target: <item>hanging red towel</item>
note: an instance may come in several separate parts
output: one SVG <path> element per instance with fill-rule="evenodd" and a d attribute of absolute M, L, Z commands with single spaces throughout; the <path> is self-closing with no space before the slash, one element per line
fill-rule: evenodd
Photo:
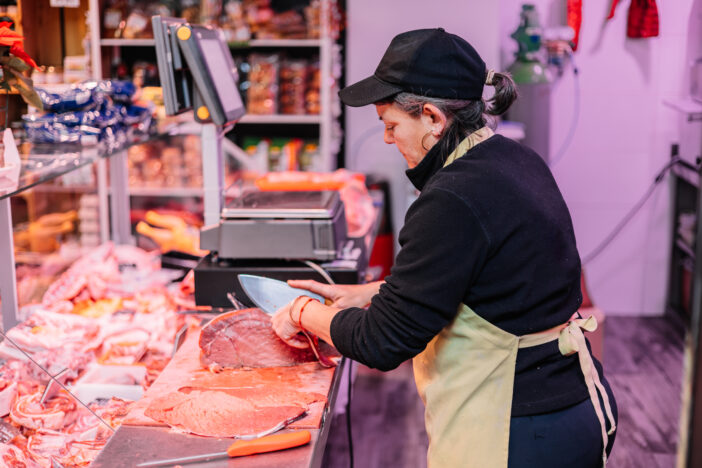
<path fill-rule="evenodd" d="M 640 38 L 655 37 L 659 35 L 659 15 L 656 2 L 655 0 L 632 0 L 628 12 L 627 36 L 631 38 Z M 606 20 L 612 19 L 619 0 L 612 0 L 610 11 Z"/>
<path fill-rule="evenodd" d="M 631 38 L 640 38 L 655 37 L 659 35 L 659 16 L 657 6 L 655 0 L 631 0 L 631 4 L 628 13 L 628 19 L 627 36 Z"/>
<path fill-rule="evenodd" d="M 578 45 L 580 33 L 582 18 L 582 0 L 567 0 L 567 24 L 574 30 L 573 45 L 572 49 L 575 51 Z"/>

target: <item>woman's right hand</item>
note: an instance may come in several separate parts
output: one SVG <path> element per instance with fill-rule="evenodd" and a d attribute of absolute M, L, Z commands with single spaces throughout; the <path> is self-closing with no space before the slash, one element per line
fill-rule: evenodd
<path fill-rule="evenodd" d="M 314 280 L 288 280 L 288 284 L 292 287 L 308 290 L 332 301 L 331 306 L 340 308 L 359 307 L 364 307 L 369 304 L 371 299 L 378 291 L 383 281 L 358 285 L 327 284 L 318 282 Z"/>

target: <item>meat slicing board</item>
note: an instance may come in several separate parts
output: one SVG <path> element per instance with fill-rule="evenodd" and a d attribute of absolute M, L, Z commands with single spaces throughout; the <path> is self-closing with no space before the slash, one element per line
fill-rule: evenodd
<path fill-rule="evenodd" d="M 136 402 L 123 422 L 124 425 L 141 426 L 166 426 L 143 414 L 151 402 L 156 398 L 178 390 L 183 387 L 226 388 L 250 389 L 258 394 L 265 392 L 265 388 L 276 389 L 286 388 L 304 393 L 316 393 L 324 396 L 326 400 L 314 402 L 309 405 L 307 416 L 291 424 L 288 428 L 309 429 L 316 429 L 320 427 L 323 413 L 325 408 L 336 368 L 324 368 L 315 361 L 294 366 L 252 369 L 228 369 L 218 373 L 214 373 L 202 367 L 200 360 L 200 350 L 198 344 L 200 331 L 200 327 L 190 327 L 185 340 L 173 358 L 156 380 L 146 391 L 142 399 Z"/>

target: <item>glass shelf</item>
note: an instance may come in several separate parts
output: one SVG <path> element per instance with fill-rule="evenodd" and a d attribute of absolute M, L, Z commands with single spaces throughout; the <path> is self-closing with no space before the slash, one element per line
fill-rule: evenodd
<path fill-rule="evenodd" d="M 268 115 L 246 114 L 236 123 L 243 124 L 320 124 L 321 118 L 319 114 L 302 114 L 298 115 L 294 114 L 276 114 Z"/>
<path fill-rule="evenodd" d="M 229 43 L 230 48 L 235 49 L 258 48 L 256 47 L 267 48 L 299 48 L 304 47 L 317 48 L 321 47 L 322 40 L 318 39 L 255 39 L 245 42 L 233 42 Z M 127 47 L 138 47 L 155 46 L 155 40 L 151 38 L 134 39 L 112 38 L 104 38 L 100 40 L 100 46 Z"/>
<path fill-rule="evenodd" d="M 160 134 L 135 136 L 127 143 L 114 147 L 109 147 L 103 144 L 84 146 L 72 144 L 33 144 L 26 142 L 18 144 L 18 148 L 20 159 L 20 168 L 18 172 L 13 166 L 0 168 L 0 200 L 20 193 L 35 186 L 51 180 L 93 163 L 103 157 L 108 157 L 132 146 L 168 136 Z"/>

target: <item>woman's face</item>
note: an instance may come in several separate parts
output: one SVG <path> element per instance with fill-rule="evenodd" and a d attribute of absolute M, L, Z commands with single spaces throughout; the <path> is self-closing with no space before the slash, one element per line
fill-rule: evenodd
<path fill-rule="evenodd" d="M 432 129 L 431 124 L 431 118 L 423 114 L 418 117 L 414 117 L 401 110 L 394 104 L 376 104 L 376 108 L 379 118 L 385 124 L 384 141 L 388 144 L 395 144 L 407 162 L 409 169 L 414 168 L 425 156 L 427 152 L 422 146 L 422 139 L 426 133 Z M 425 145 L 429 148 L 437 141 L 428 136 L 425 141 Z"/>

